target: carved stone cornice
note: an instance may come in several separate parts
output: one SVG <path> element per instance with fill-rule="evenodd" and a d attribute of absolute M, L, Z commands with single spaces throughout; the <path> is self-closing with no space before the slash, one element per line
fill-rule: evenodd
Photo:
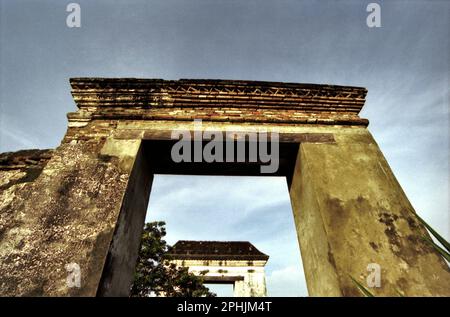
<path fill-rule="evenodd" d="M 166 120 L 192 120 L 196 118 L 213 121 L 290 123 L 367 125 L 368 121 L 357 116 L 365 103 L 366 88 L 343 86 L 252 81 L 245 81 L 189 79 L 173 80 L 122 78 L 74 78 L 70 81 L 72 88 L 72 94 L 79 109 L 77 113 L 69 114 L 69 121 L 88 121 L 94 119 Z"/>

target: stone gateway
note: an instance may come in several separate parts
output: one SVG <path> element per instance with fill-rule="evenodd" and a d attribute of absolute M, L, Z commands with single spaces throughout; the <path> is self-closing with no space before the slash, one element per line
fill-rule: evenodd
<path fill-rule="evenodd" d="M 222 80 L 188 80 L 76 78 L 70 80 L 72 92 L 78 111 L 68 114 L 68 129 L 60 145 L 54 150 L 8 152 L 0 155 L 0 296 L 128 296 L 134 270 L 151 187 L 154 174 L 223 175 L 268 176 L 260 171 L 261 162 L 172 162 L 170 154 L 174 142 L 171 138 L 172 130 L 188 130 L 194 134 L 193 119 L 202 119 L 202 129 L 219 132 L 232 131 L 244 133 L 258 128 L 279 133 L 279 167 L 274 175 L 285 176 L 288 184 L 309 294 L 313 296 L 362 296 L 350 276 L 364 282 L 368 274 L 367 265 L 377 263 L 381 271 L 381 286 L 372 290 L 378 296 L 398 296 L 397 292 L 407 296 L 450 296 L 450 271 L 444 259 L 421 238 L 428 233 L 415 217 L 415 212 L 374 139 L 367 128 L 368 120 L 359 117 L 367 92 L 364 88 L 326 85 Z M 77 264 L 80 283 L 68 284 L 67 264 Z"/>

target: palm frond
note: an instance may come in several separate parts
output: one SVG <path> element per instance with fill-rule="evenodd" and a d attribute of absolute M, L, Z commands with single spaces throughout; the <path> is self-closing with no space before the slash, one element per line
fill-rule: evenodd
<path fill-rule="evenodd" d="M 358 288 L 362 293 L 365 297 L 374 297 L 373 293 L 372 293 L 365 287 L 350 275 L 349 275 L 351 279 Z"/>

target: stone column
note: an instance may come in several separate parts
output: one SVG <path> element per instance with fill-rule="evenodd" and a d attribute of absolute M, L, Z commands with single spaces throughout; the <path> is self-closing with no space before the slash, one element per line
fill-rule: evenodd
<path fill-rule="evenodd" d="M 304 143 L 300 145 L 291 187 L 290 194 L 308 288 L 310 296 L 360 296 L 361 294 L 352 281 L 350 275 L 367 287 L 366 278 L 371 272 L 367 268 L 370 263 L 377 263 L 381 269 L 381 288 L 369 288 L 377 296 L 396 296 L 400 293 L 406 296 L 450 296 L 450 272 L 447 264 L 421 237 L 428 234 L 415 217 L 415 212 L 370 133 L 364 128 L 352 128 L 343 133 L 337 127 L 334 132 L 336 144 Z"/>
<path fill-rule="evenodd" d="M 51 158 L 34 181 L 8 185 L 0 191 L 0 288 L 0 296 L 96 296 L 100 290 L 105 294 L 117 295 L 108 293 L 108 285 L 112 285 L 123 294 L 123 284 L 129 283 L 130 271 L 118 277 L 122 280 L 117 282 L 117 275 L 108 274 L 104 289 L 101 281 L 106 262 L 111 273 L 123 267 L 114 257 L 107 259 L 110 248 L 122 248 L 121 253 L 123 260 L 132 259 L 137 253 L 137 247 L 133 252 L 131 243 L 124 246 L 113 242 L 136 240 L 131 237 L 132 233 L 139 238 L 143 222 L 143 214 L 134 217 L 141 221 L 138 227 L 124 228 L 130 218 L 129 207 L 133 205 L 134 180 L 130 177 L 140 146 L 141 140 L 118 140 L 99 138 L 66 141 L 54 151 Z M 80 283 L 67 284 L 67 278 L 72 274 L 75 283 L 78 275 Z M 135 201 L 146 206 L 145 197 Z"/>

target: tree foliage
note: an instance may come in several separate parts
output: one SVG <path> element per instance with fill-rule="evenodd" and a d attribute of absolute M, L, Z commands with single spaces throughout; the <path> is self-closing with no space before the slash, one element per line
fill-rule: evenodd
<path fill-rule="evenodd" d="M 144 230 L 142 236 L 140 249 L 134 277 L 134 281 L 131 290 L 131 296 L 136 297 L 157 296 L 180 297 L 205 297 L 215 296 L 203 283 L 202 278 L 189 273 L 187 267 L 178 267 L 173 263 L 170 262 L 170 257 L 167 255 L 171 248 L 164 239 L 166 232 L 164 222 L 153 222 L 145 224 Z"/>

